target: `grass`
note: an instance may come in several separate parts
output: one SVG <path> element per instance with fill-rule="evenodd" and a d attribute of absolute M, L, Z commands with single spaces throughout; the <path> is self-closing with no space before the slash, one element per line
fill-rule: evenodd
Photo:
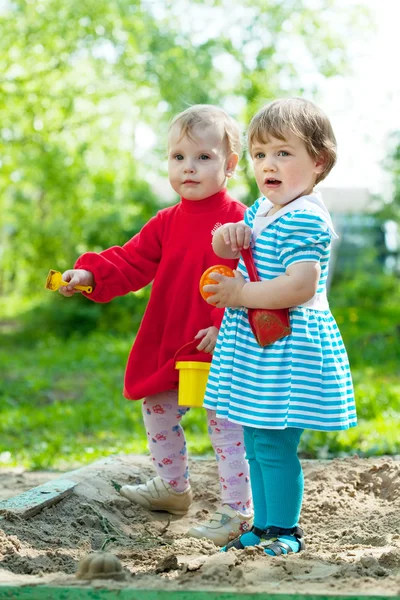
<path fill-rule="evenodd" d="M 44 302 L 42 293 L 35 298 L 0 298 L 2 343 L 0 349 L 0 466 L 24 466 L 31 469 L 49 469 L 72 468 L 115 453 L 147 453 L 146 437 L 142 422 L 141 402 L 128 401 L 122 397 L 123 378 L 126 361 L 146 300 L 146 294 L 123 297 L 105 305 L 94 305 L 79 297 L 68 303 L 61 296 L 48 294 Z M 375 278 L 364 280 L 359 278 L 335 288 L 333 295 L 334 312 L 349 353 L 355 387 L 359 425 L 349 431 L 328 433 L 304 431 L 300 450 L 304 457 L 323 458 L 353 454 L 368 456 L 387 454 L 400 454 L 400 380 L 399 375 L 400 353 L 400 294 L 398 281 L 384 281 L 374 289 Z M 192 408 L 183 419 L 189 450 L 193 454 L 211 454 L 212 450 L 207 433 L 205 410 Z"/>
<path fill-rule="evenodd" d="M 0 352 L 0 394 L 1 408 L 0 431 L 0 467 L 22 465 L 30 469 L 69 468 L 115 453 L 143 453 L 147 451 L 145 432 L 142 423 L 141 402 L 130 402 L 122 397 L 122 386 L 125 363 L 132 342 L 131 335 L 115 335 L 98 332 L 90 335 L 75 335 L 66 339 L 48 335 L 37 341 L 17 340 L 12 336 L 6 336 Z M 346 432 L 328 434 L 306 431 L 302 443 L 303 457 L 325 457 L 355 453 L 364 456 L 384 454 L 400 454 L 400 385 L 395 366 L 358 368 L 353 371 L 360 422 L 358 427 Z M 187 433 L 189 450 L 193 454 L 204 454 L 212 451 L 207 435 L 205 413 L 200 409 L 192 409 L 184 418 L 184 426 Z"/>
<path fill-rule="evenodd" d="M 132 342 L 131 338 L 101 334 L 93 334 L 89 336 L 76 336 L 65 340 L 49 336 L 32 345 L 25 344 L 16 346 L 11 340 L 0 349 L 0 390 L 1 408 L 0 431 L 0 466 L 10 466 L 23 465 L 31 469 L 64 468 L 86 463 L 101 457 L 120 452 L 142 453 L 147 451 L 145 432 L 142 423 L 141 402 L 129 402 L 121 395 L 125 362 Z M 205 437 L 205 415 L 202 410 L 197 409 L 185 418 L 193 433 L 191 451 L 201 453 L 208 448 Z M 196 433 L 201 437 L 196 440 Z"/>

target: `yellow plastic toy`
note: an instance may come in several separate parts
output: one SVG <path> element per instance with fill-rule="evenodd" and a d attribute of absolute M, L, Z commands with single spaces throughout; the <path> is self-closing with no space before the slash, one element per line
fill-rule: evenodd
<path fill-rule="evenodd" d="M 180 406 L 201 407 L 203 403 L 210 367 L 210 363 L 206 362 L 188 361 L 178 361 L 175 366 L 179 373 L 178 403 Z"/>
<path fill-rule="evenodd" d="M 62 280 L 62 273 L 54 270 L 50 270 L 45 284 L 45 289 L 48 289 L 52 291 L 56 291 L 62 286 L 67 286 L 70 284 Z M 73 287 L 75 289 L 86 292 L 90 294 L 93 290 L 92 286 L 87 286 L 77 285 Z"/>

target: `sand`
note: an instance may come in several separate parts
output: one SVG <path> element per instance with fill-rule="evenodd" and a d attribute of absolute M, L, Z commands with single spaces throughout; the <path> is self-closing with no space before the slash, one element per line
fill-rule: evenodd
<path fill-rule="evenodd" d="M 186 517 L 172 517 L 165 513 L 151 513 L 132 504 L 118 494 L 111 482 L 126 483 L 143 482 L 154 474 L 147 456 L 116 456 L 67 474 L 79 483 L 70 497 L 26 520 L 7 514 L 0 521 L 0 584 L 18 585 L 103 586 L 110 588 L 132 587 L 144 589 L 201 590 L 338 595 L 400 595 L 400 461 L 391 458 L 361 459 L 356 457 L 326 461 L 304 461 L 305 494 L 300 526 L 305 530 L 307 548 L 304 553 L 276 558 L 267 557 L 260 548 L 222 553 L 210 542 L 185 537 L 185 533 L 192 524 L 209 516 L 218 504 L 218 478 L 214 460 L 195 460 L 190 463 L 194 502 Z M 77 579 L 78 562 L 86 555 L 102 549 L 117 556 L 123 565 L 123 580 L 108 579 L 94 582 Z M 0 472 L 0 498 L 9 497 L 61 475 L 57 473 L 30 473 L 20 470 L 4 471 Z"/>

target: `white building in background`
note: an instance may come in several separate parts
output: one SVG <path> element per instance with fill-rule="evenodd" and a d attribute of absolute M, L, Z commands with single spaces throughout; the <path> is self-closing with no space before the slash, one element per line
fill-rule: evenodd
<path fill-rule="evenodd" d="M 376 203 L 372 201 L 371 194 L 367 188 L 355 187 L 326 187 L 322 184 L 315 189 L 321 192 L 324 201 L 329 211 L 332 215 L 339 214 L 365 214 L 377 209 Z"/>

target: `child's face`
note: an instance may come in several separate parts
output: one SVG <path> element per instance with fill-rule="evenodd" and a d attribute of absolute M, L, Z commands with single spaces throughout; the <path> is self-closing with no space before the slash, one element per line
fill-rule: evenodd
<path fill-rule="evenodd" d="M 251 152 L 257 184 L 261 192 L 275 205 L 271 212 L 275 212 L 295 199 L 312 192 L 318 174 L 324 170 L 324 158 L 314 159 L 308 154 L 304 141 L 288 131 L 284 141 L 270 136 L 267 143 L 254 141 Z"/>
<path fill-rule="evenodd" d="M 225 186 L 227 178 L 234 172 L 238 159 L 237 153 L 228 154 L 227 145 L 220 132 L 211 127 L 199 128 L 194 133 L 192 139 L 185 135 L 182 138 L 180 126 L 176 125 L 171 130 L 169 135 L 168 168 L 169 180 L 173 189 L 182 197 L 194 201 L 206 198 L 218 192 Z"/>

